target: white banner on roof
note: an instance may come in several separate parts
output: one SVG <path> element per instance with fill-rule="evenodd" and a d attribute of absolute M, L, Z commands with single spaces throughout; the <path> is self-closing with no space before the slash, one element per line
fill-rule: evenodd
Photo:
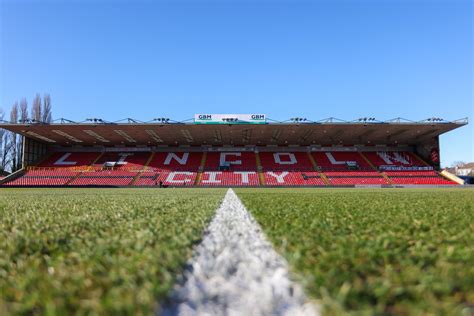
<path fill-rule="evenodd" d="M 266 124 L 266 114 L 195 114 L 194 119 L 195 124 Z"/>

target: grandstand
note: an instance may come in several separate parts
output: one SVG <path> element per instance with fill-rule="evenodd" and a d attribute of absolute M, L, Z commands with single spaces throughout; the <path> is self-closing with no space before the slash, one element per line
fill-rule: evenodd
<path fill-rule="evenodd" d="M 332 118 L 320 121 L 312 121 L 296 118 L 288 122 L 273 122 L 261 114 L 237 115 L 196 114 L 193 122 L 177 122 L 166 119 L 158 119 L 148 122 L 140 122 L 130 119 L 126 122 L 108 122 L 96 119 L 78 123 L 63 119 L 56 123 L 27 122 L 20 124 L 2 123 L 0 127 L 24 136 L 23 169 L 1 180 L 2 186 L 104 186 L 111 187 L 132 186 L 193 186 L 208 187 L 225 186 L 310 186 L 315 187 L 392 186 L 418 186 L 423 185 L 452 186 L 462 183 L 454 177 L 447 178 L 439 172 L 439 135 L 467 124 L 467 119 L 449 122 L 438 119 L 430 119 L 417 122 L 399 119 L 382 122 L 365 118 L 353 121 L 343 121 Z"/>

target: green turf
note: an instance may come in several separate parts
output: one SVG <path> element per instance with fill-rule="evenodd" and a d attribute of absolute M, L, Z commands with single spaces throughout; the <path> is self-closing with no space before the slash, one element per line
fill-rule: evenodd
<path fill-rule="evenodd" d="M 59 315 L 76 314 L 150 314 L 156 306 L 156 302 L 167 293 L 191 251 L 192 245 L 200 240 L 204 228 L 210 220 L 225 192 L 221 189 L 170 189 L 166 190 L 148 189 L 0 189 L 0 314 L 55 314 Z"/>
<path fill-rule="evenodd" d="M 309 295 L 321 302 L 327 315 L 351 313 L 356 314 L 437 315 L 471 315 L 474 304 L 474 190 L 450 189 L 366 189 L 362 190 L 330 189 L 238 189 L 237 194 L 251 211 L 279 252 L 283 254 L 305 286 Z"/>

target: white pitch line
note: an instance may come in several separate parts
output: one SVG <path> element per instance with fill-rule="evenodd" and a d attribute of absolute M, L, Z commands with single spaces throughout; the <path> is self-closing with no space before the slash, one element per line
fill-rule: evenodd
<path fill-rule="evenodd" d="M 300 286 L 290 281 L 288 266 L 285 260 L 275 252 L 272 246 L 265 237 L 261 229 L 233 191 L 229 188 L 222 203 L 218 209 L 205 234 L 202 243 L 197 246 L 180 281 L 175 286 L 167 302 L 159 313 L 165 315 L 319 315 L 319 307 L 307 301 Z"/>

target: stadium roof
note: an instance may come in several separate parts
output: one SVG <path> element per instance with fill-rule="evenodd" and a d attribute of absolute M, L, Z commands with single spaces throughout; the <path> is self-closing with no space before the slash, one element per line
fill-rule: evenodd
<path fill-rule="evenodd" d="M 62 146 L 79 145 L 103 145 L 107 146 L 120 145 L 167 145 L 171 146 L 184 145 L 196 146 L 207 145 L 233 145 L 237 146 L 248 145 L 312 145 L 319 144 L 323 145 L 334 144 L 398 144 L 411 145 L 420 144 L 442 134 L 468 124 L 467 119 L 452 121 L 443 121 L 439 119 L 430 119 L 416 122 L 400 119 L 385 121 L 364 120 L 344 121 L 332 118 L 316 122 L 305 121 L 268 123 L 259 125 L 245 124 L 199 125 L 198 124 L 169 121 L 144 123 L 129 119 L 127 123 L 107 122 L 101 120 L 77 123 L 67 120 L 61 119 L 61 123 L 34 123 L 22 124 L 0 123 L 0 127 L 41 142 Z"/>

